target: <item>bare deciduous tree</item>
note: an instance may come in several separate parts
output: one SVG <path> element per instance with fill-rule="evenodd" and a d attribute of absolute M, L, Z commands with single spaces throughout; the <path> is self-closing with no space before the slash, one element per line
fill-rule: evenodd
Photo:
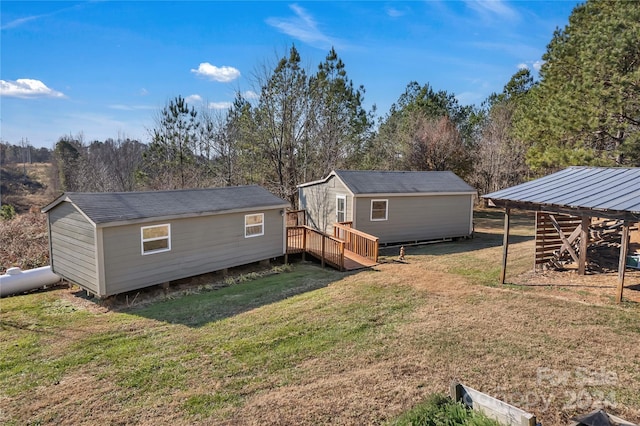
<path fill-rule="evenodd" d="M 405 155 L 405 168 L 412 170 L 435 170 L 439 171 L 450 170 L 461 176 L 465 175 L 470 166 L 470 154 L 457 128 L 448 117 L 430 118 L 418 112 L 411 115 L 415 118 L 411 121 L 413 128 L 408 136 Z"/>
<path fill-rule="evenodd" d="M 477 188 L 484 194 L 521 183 L 527 176 L 529 169 L 526 164 L 526 154 L 527 148 L 512 137 L 511 132 L 513 105 L 506 101 L 493 107 L 483 126 L 475 154 L 474 163 L 473 181 Z"/>

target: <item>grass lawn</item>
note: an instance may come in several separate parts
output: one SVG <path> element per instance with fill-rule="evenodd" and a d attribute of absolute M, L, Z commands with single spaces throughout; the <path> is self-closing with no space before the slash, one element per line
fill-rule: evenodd
<path fill-rule="evenodd" d="M 391 423 L 434 393 L 445 393 L 453 379 L 534 413 L 545 425 L 566 424 L 569 417 L 602 406 L 628 420 L 640 422 L 640 308 L 635 302 L 618 306 L 603 298 L 586 298 L 577 289 L 560 287 L 498 286 L 502 224 L 499 214 L 480 212 L 476 221 L 476 238 L 466 241 L 407 247 L 407 264 L 393 262 L 398 249 L 383 250 L 382 263 L 373 269 L 346 274 L 303 262 L 286 271 L 216 290 L 184 295 L 171 294 L 155 303 L 106 308 L 99 303 L 83 300 L 68 288 L 0 299 L 0 424 L 42 424 L 380 424 Z M 511 224 L 515 243 L 511 246 L 508 279 L 530 270 L 533 248 L 531 221 L 524 217 Z"/>

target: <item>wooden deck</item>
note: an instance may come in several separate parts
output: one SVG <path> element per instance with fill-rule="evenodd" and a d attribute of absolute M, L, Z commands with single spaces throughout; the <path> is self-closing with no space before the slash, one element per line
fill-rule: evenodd
<path fill-rule="evenodd" d="M 348 271 L 372 267 L 378 264 L 378 263 L 370 259 L 363 256 L 357 254 L 349 250 L 345 249 L 344 256 L 344 270 Z"/>
<path fill-rule="evenodd" d="M 371 267 L 377 265 L 377 238 L 374 237 L 376 242 L 376 253 L 367 253 L 367 257 L 346 248 L 351 247 L 350 243 L 338 237 L 325 234 L 319 231 L 304 225 L 287 227 L 287 255 L 302 253 L 304 256 L 308 254 L 320 260 L 323 266 L 327 264 L 341 271 L 345 271 L 361 269 Z"/>

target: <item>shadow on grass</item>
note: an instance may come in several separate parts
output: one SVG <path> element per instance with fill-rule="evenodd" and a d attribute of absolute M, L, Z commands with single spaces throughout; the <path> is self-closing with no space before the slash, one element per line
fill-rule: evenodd
<path fill-rule="evenodd" d="M 454 241 L 438 241 L 413 244 L 404 244 L 406 254 L 417 255 L 446 255 L 473 251 L 502 246 L 503 240 L 504 212 L 498 209 L 483 209 L 474 210 L 474 230 L 473 238 Z M 510 222 L 511 231 L 509 237 L 509 245 L 534 240 L 533 234 L 535 226 L 535 214 L 527 212 L 517 212 L 512 214 Z M 399 249 L 402 244 L 395 244 L 392 246 L 380 248 L 380 256 L 395 256 L 399 255 Z"/>
<path fill-rule="evenodd" d="M 279 273 L 241 282 L 225 287 L 188 294 L 181 294 L 169 295 L 163 300 L 158 300 L 147 306 L 128 308 L 121 310 L 129 314 L 174 324 L 180 324 L 192 327 L 199 327 L 218 321 L 273 303 L 322 288 L 345 277 L 345 274 L 328 268 L 323 269 L 310 263 L 294 264 L 291 271 Z"/>
<path fill-rule="evenodd" d="M 504 211 L 496 209 L 486 208 L 488 209 L 478 209 L 474 210 L 474 224 L 476 228 L 489 228 L 502 229 L 504 224 Z M 511 213 L 510 226 L 513 228 L 532 228 L 535 224 L 535 212 L 530 212 L 516 211 Z"/>
<path fill-rule="evenodd" d="M 614 289 L 617 287 L 614 285 L 600 285 L 578 284 L 544 283 L 524 283 L 508 282 L 504 285 L 509 285 L 518 288 L 560 288 L 569 289 L 573 288 L 600 289 Z M 625 289 L 629 288 L 625 286 Z"/>
<path fill-rule="evenodd" d="M 406 255 L 445 255 L 468 252 L 502 246 L 503 238 L 501 234 L 490 233 L 486 232 L 475 232 L 473 238 L 462 240 L 446 242 L 436 242 L 405 246 Z M 533 240 L 533 236 L 510 235 L 509 240 L 509 245 Z M 380 255 L 385 256 L 397 256 L 399 252 L 399 246 L 380 248 Z"/>
<path fill-rule="evenodd" d="M 538 287 L 543 288 L 558 288 L 571 289 L 575 288 L 580 289 L 580 288 L 587 289 L 616 289 L 618 288 L 617 284 L 592 284 L 586 283 L 582 284 L 572 283 L 568 284 L 558 283 L 546 283 L 508 283 L 511 285 L 519 287 L 528 288 L 526 287 L 534 288 Z M 630 291 L 635 293 L 632 294 L 640 294 L 640 284 L 624 284 L 624 292 Z"/>

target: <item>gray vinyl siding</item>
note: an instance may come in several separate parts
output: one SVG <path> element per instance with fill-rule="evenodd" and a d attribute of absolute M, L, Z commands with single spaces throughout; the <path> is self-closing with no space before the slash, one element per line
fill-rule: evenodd
<path fill-rule="evenodd" d="M 98 294 L 98 287 L 96 260 L 95 228 L 70 202 L 63 202 L 49 212 L 51 259 L 52 270 L 66 279 Z"/>
<path fill-rule="evenodd" d="M 283 217 L 279 210 L 257 210 L 253 212 L 225 214 L 146 223 L 103 228 L 103 238 L 106 289 L 107 295 L 120 293 L 148 286 L 241 265 L 284 255 L 284 236 Z M 157 225 L 171 223 L 171 251 L 141 255 L 141 226 Z M 264 235 L 248 238 L 244 236 L 245 214 L 264 213 Z"/>
<path fill-rule="evenodd" d="M 346 221 L 353 221 L 352 196 L 346 187 L 340 180 L 333 176 L 327 182 L 300 188 L 299 194 L 300 208 L 306 210 L 308 225 L 314 228 L 325 232 L 331 234 L 333 233 L 333 224 L 336 220 L 336 199 L 338 195 L 344 195 L 346 199 L 346 206 L 345 217 Z"/>
<path fill-rule="evenodd" d="M 472 208 L 473 195 L 462 195 L 401 196 L 390 196 L 360 197 L 356 198 L 356 215 L 355 227 L 359 230 L 377 236 L 382 244 L 398 242 L 420 241 L 467 236 L 471 234 Z M 388 221 L 370 221 L 371 199 L 388 199 Z"/>

